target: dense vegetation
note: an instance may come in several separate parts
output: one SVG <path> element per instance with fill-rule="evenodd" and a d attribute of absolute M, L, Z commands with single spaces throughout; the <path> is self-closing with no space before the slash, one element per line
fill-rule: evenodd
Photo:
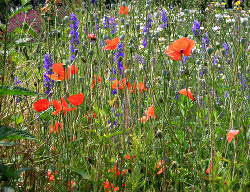
<path fill-rule="evenodd" d="M 19 9 L 5 10 L 4 20 L 0 26 L 0 71 L 1 75 L 0 100 L 0 189 L 20 191 L 124 191 L 129 192 L 152 191 L 248 191 L 250 187 L 249 178 L 250 106 L 249 23 L 249 8 L 246 2 L 234 1 L 232 9 L 227 9 L 227 2 L 195 1 L 170 1 L 166 4 L 159 1 L 139 0 L 111 3 L 98 0 L 82 1 L 70 1 L 51 0 L 34 9 L 28 0 L 24 1 Z"/>

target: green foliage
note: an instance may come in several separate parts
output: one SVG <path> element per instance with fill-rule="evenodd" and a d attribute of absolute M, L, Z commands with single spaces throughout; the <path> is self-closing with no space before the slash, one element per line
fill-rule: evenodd
<path fill-rule="evenodd" d="M 13 86 L 9 86 L 1 85 L 0 88 L 0 95 L 18 95 L 33 96 L 39 94 L 35 92 L 23 87 Z"/>
<path fill-rule="evenodd" d="M 35 140 L 35 137 L 27 131 L 25 130 L 20 130 L 6 126 L 2 126 L 1 124 L 0 129 L 0 141 L 5 140 L 13 141 L 21 139 Z"/>

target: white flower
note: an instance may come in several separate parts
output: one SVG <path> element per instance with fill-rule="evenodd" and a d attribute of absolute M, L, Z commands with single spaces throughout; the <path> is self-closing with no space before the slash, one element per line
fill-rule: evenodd
<path fill-rule="evenodd" d="M 235 21 L 235 19 L 226 19 L 226 23 L 234 23 Z"/>
<path fill-rule="evenodd" d="M 248 22 L 248 18 L 244 17 L 245 18 L 240 18 L 241 23 L 245 23 Z"/>
<path fill-rule="evenodd" d="M 215 31 L 219 31 L 220 29 L 220 27 L 218 26 L 216 26 L 211 28 Z"/>

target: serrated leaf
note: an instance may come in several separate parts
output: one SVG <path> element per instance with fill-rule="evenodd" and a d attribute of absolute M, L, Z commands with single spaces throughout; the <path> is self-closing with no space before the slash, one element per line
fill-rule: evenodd
<path fill-rule="evenodd" d="M 12 140 L 10 141 L 22 139 L 34 140 L 35 138 L 32 134 L 25 130 L 20 130 L 13 128 L 5 126 L 0 126 L 0 141 L 3 140 Z"/>
<path fill-rule="evenodd" d="M 0 86 L 0 95 L 20 95 L 33 96 L 38 94 L 39 93 L 35 92 L 23 87 L 13 86 Z"/>

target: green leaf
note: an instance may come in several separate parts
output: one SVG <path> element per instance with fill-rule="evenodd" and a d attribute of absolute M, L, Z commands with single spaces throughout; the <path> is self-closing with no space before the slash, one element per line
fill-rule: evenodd
<path fill-rule="evenodd" d="M 90 175 L 84 170 L 80 168 L 71 168 L 72 171 L 76 173 L 77 173 L 82 176 L 82 179 L 90 180 Z"/>
<path fill-rule="evenodd" d="M 14 166 L 8 166 L 0 162 L 0 181 L 11 181 L 9 180 L 17 178 L 18 175 L 17 174 L 16 170 Z"/>
<path fill-rule="evenodd" d="M 30 3 L 31 0 L 21 0 L 22 7 L 23 6 L 27 4 Z"/>
<path fill-rule="evenodd" d="M 13 86 L 0 86 L 0 95 L 24 95 L 31 96 L 39 94 L 35 92 L 23 87 Z"/>
<path fill-rule="evenodd" d="M 18 125 L 24 122 L 24 119 L 22 115 L 21 114 L 19 115 L 12 116 L 13 121 Z"/>
<path fill-rule="evenodd" d="M 26 5 L 28 6 L 21 7 L 21 8 L 16 10 L 13 12 L 12 13 L 10 17 L 9 18 L 13 17 L 18 14 L 22 12 L 24 12 L 33 8 L 32 7 L 31 5 Z"/>
<path fill-rule="evenodd" d="M 7 147 L 9 147 L 14 146 L 19 144 L 20 143 L 10 142 L 0 142 L 0 146 Z"/>
<path fill-rule="evenodd" d="M 12 140 L 10 141 L 21 139 L 25 139 L 34 140 L 35 138 L 32 134 L 25 130 L 20 130 L 13 128 L 5 126 L 0 126 L 0 141 L 3 140 Z"/>

